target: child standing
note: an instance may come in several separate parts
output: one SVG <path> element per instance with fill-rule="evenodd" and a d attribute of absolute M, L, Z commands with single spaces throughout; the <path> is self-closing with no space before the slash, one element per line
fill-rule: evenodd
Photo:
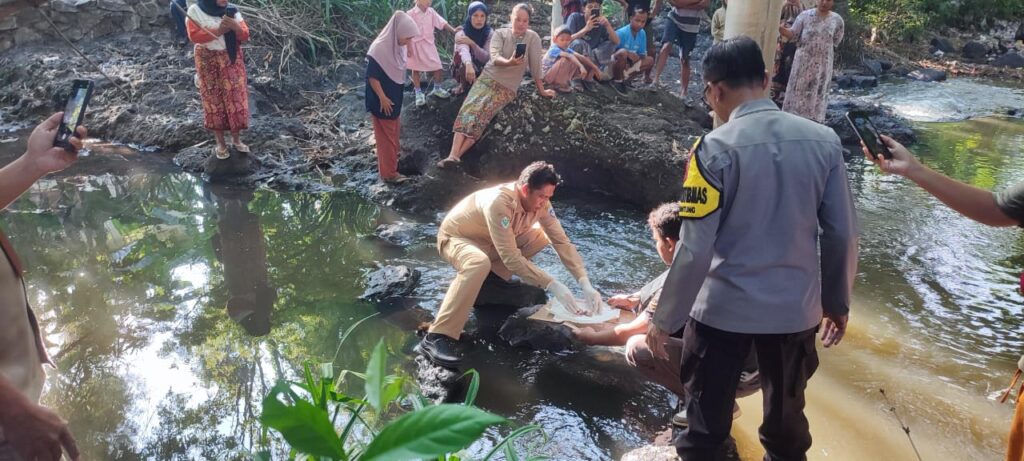
<path fill-rule="evenodd" d="M 365 93 L 366 110 L 371 114 L 375 135 L 379 174 L 382 180 L 389 183 L 395 183 L 407 179 L 397 171 L 400 134 L 400 115 L 403 99 L 403 83 L 407 66 L 406 51 L 411 40 L 419 34 L 419 27 L 405 12 L 399 11 L 394 13 L 390 20 L 371 45 L 367 54 L 367 61 Z"/>
<path fill-rule="evenodd" d="M 419 33 L 412 41 L 408 47 L 408 67 L 412 74 L 412 79 L 415 91 L 416 105 L 421 107 L 426 101 L 426 97 L 423 92 L 420 83 L 420 72 L 433 72 L 434 87 L 430 95 L 442 98 L 447 98 L 451 95 L 440 86 L 442 79 L 442 64 L 435 43 L 434 30 L 444 29 L 453 34 L 457 32 L 431 6 L 433 0 L 415 0 L 415 6 L 406 13 L 419 26 Z"/>

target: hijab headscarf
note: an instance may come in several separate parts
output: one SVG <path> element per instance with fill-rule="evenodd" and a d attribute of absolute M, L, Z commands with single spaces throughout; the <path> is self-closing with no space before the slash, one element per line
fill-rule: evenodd
<path fill-rule="evenodd" d="M 399 45 L 399 39 L 414 37 L 419 34 L 419 28 L 413 19 L 403 11 L 396 11 L 377 37 L 370 46 L 367 55 L 373 58 L 393 82 L 400 83 L 405 80 L 406 61 L 406 52 L 403 46 Z"/>
<path fill-rule="evenodd" d="M 206 14 L 213 17 L 220 17 L 229 16 L 232 20 L 238 11 L 237 6 L 229 3 L 226 7 L 220 7 L 215 0 L 197 0 L 198 7 Z M 234 31 L 228 31 L 224 35 L 226 50 L 232 64 L 235 62 L 238 50 L 238 44 L 237 37 Z"/>
<path fill-rule="evenodd" d="M 472 16 L 478 11 L 482 11 L 485 15 L 489 16 L 489 9 L 482 1 L 475 1 L 469 4 L 466 18 L 463 27 L 463 33 L 472 40 L 480 47 L 484 47 L 491 32 L 491 27 L 486 21 L 483 27 L 479 29 L 474 28 L 472 24 Z"/>

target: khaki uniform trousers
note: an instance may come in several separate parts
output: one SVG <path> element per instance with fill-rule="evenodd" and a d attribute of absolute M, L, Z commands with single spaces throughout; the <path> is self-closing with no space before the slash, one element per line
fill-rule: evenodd
<path fill-rule="evenodd" d="M 438 235 L 438 249 L 441 257 L 455 268 L 457 273 L 447 292 L 434 320 L 428 331 L 445 335 L 455 339 L 459 339 L 474 304 L 483 284 L 489 273 L 493 272 L 504 280 L 510 280 L 512 272 L 506 267 L 492 246 L 482 247 L 467 239 L 445 235 Z M 541 229 L 532 229 L 526 233 L 516 237 L 516 243 L 523 256 L 530 259 L 551 243 Z"/>

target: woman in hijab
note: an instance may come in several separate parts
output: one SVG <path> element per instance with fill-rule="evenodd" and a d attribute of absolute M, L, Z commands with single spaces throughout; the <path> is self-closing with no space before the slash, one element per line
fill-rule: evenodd
<path fill-rule="evenodd" d="M 365 93 L 366 109 L 371 114 L 374 130 L 380 179 L 388 183 L 397 183 L 408 179 L 397 171 L 400 135 L 400 115 L 403 99 L 403 86 L 406 69 L 406 46 L 420 32 L 416 22 L 403 11 L 396 11 L 371 45 L 367 54 L 367 60 Z"/>
<path fill-rule="evenodd" d="M 489 9 L 485 4 L 479 1 L 475 1 L 469 4 L 467 15 L 462 30 L 455 34 L 455 54 L 452 65 L 453 78 L 459 83 L 453 94 L 460 94 L 473 84 L 479 74 L 490 59 L 490 54 L 489 50 L 492 30 L 488 23 Z"/>
<path fill-rule="evenodd" d="M 216 140 L 215 155 L 221 160 L 231 156 L 224 138 L 224 131 L 230 131 L 235 150 L 242 153 L 249 153 L 249 147 L 240 140 L 240 131 L 248 128 L 249 114 L 246 71 L 244 65 L 244 57 L 240 44 L 249 40 L 249 30 L 237 8 L 226 0 L 200 0 L 189 8 L 186 22 L 189 39 L 195 44 L 195 61 L 204 114 L 204 126 L 214 132 Z"/>

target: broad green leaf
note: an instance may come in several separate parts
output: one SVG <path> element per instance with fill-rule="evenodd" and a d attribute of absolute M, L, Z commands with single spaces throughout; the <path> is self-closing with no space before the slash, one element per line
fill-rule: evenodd
<path fill-rule="evenodd" d="M 263 409 L 259 419 L 263 424 L 279 432 L 294 450 L 311 455 L 329 457 L 333 459 L 343 459 L 345 454 L 342 444 L 330 422 L 327 412 L 305 400 L 297 397 L 290 389 L 287 383 L 277 383 L 263 401 Z M 282 394 L 288 394 L 294 399 L 294 405 L 286 405 L 277 398 Z"/>
<path fill-rule="evenodd" d="M 506 451 L 506 458 L 508 458 L 507 454 L 507 450 L 511 448 L 511 445 L 515 440 L 533 432 L 540 432 L 544 439 L 548 439 L 546 433 L 544 433 L 543 428 L 537 425 L 529 425 L 518 428 L 494 446 L 492 450 L 481 460 L 484 461 L 489 461 L 492 457 L 498 453 L 504 448 Z"/>
<path fill-rule="evenodd" d="M 367 448 L 359 461 L 400 461 L 430 458 L 462 449 L 478 439 L 487 427 L 507 422 L 505 418 L 486 412 L 477 408 L 458 404 L 443 404 L 429 407 L 406 414 L 384 427 Z"/>
<path fill-rule="evenodd" d="M 391 375 L 393 376 L 387 376 L 384 390 L 382 396 L 381 406 L 385 408 L 397 399 L 401 394 L 405 380 L 400 377 Z"/>
<path fill-rule="evenodd" d="M 383 397 L 385 389 L 386 357 L 386 346 L 382 338 L 372 352 L 367 368 L 365 377 L 365 391 L 366 399 L 377 412 L 383 411 L 384 407 Z"/>

